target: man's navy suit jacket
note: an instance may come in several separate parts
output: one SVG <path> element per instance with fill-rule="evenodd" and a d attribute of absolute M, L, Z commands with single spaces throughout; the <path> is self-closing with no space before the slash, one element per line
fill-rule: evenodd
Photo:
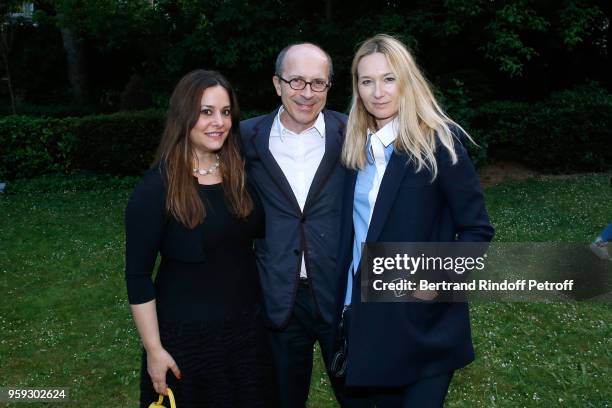
<path fill-rule="evenodd" d="M 265 211 L 266 234 L 264 239 L 256 240 L 255 246 L 258 269 L 264 297 L 265 310 L 270 324 L 274 327 L 283 327 L 287 325 L 292 313 L 299 281 L 301 255 L 304 254 L 306 267 L 317 309 L 327 322 L 333 322 L 339 280 L 336 264 L 340 219 L 341 194 L 346 170 L 338 163 L 345 135 L 346 115 L 328 110 L 323 111 L 325 123 L 325 153 L 315 174 L 302 212 L 284 174 L 269 149 L 270 131 L 278 110 L 269 114 L 246 120 L 241 122 L 242 149 L 246 160 L 247 176 L 259 194 Z"/>
<path fill-rule="evenodd" d="M 349 330 L 348 347 L 347 386 L 370 386 L 397 387 L 407 385 L 419 379 L 449 372 L 466 365 L 474 359 L 467 303 L 418 302 L 404 303 L 361 303 L 360 298 L 360 272 L 355 276 L 352 294 L 352 314 Z M 425 168 L 417 172 L 414 163 L 408 162 L 406 155 L 393 152 L 382 180 L 365 242 L 489 242 L 495 233 L 489 221 L 477 175 L 463 145 L 458 129 L 452 129 L 456 135 L 455 148 L 459 161 L 452 166 L 448 151 L 440 145 L 436 151 L 438 170 L 437 178 L 432 182 L 432 173 Z M 352 210 L 357 172 L 350 170 L 345 178 L 338 269 L 342 273 L 335 320 L 338 321 L 343 305 L 346 289 L 347 272 L 352 260 L 353 229 Z"/>

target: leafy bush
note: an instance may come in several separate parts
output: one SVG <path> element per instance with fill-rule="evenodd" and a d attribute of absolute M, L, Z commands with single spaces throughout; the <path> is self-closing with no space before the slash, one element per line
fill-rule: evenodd
<path fill-rule="evenodd" d="M 151 163 L 163 129 L 163 114 L 158 111 L 142 111 L 64 119 L 36 118 L 21 116 L 9 116 L 0 118 L 0 144 L 2 151 L 0 158 L 0 180 L 6 179 L 29 178 L 44 174 L 69 173 L 79 170 L 83 170 L 99 174 L 124 175 L 137 175 L 142 173 Z"/>
<path fill-rule="evenodd" d="M 612 168 L 612 95 L 592 84 L 553 94 L 545 103 L 538 103 L 533 111 L 526 117 L 524 147 L 525 161 L 543 170 L 556 172 L 595 171 L 608 170 Z"/>
<path fill-rule="evenodd" d="M 20 115 L 34 117 L 51 117 L 55 118 L 78 117 L 99 113 L 99 108 L 94 106 L 82 105 L 68 105 L 56 104 L 50 105 L 36 104 L 32 104 L 18 100 L 16 106 L 17 113 Z M 8 101 L 0 101 L 0 117 L 13 115 L 9 103 Z"/>
<path fill-rule="evenodd" d="M 102 174 L 123 175 L 139 175 L 152 164 L 155 151 L 160 140 L 164 125 L 164 115 L 158 111 L 142 111 L 140 112 L 125 112 L 108 115 L 101 115 L 85 117 L 75 121 L 75 131 L 77 143 L 75 147 L 74 168 Z"/>
<path fill-rule="evenodd" d="M 70 120 L 61 119 L 37 118 L 22 116 L 11 116 L 0 119 L 0 147 L 2 151 L 0 158 L 0 179 L 27 178 L 46 173 L 66 173 L 72 169 L 75 143 L 74 129 Z"/>
<path fill-rule="evenodd" d="M 471 122 L 471 127 L 473 135 L 479 144 L 483 143 L 488 147 L 487 152 L 487 160 L 506 159 L 510 159 L 514 160 L 520 156 L 520 152 L 523 146 L 523 142 L 525 131 L 524 117 L 529 110 L 529 105 L 523 102 L 507 101 L 495 101 L 484 105 L 476 110 Z"/>
<path fill-rule="evenodd" d="M 472 100 L 469 93 L 466 89 L 463 80 L 452 78 L 444 84 L 444 92 L 435 88 L 436 98 L 448 115 L 468 132 L 474 140 L 476 144 L 466 141 L 465 146 L 471 159 L 477 168 L 486 162 L 488 157 L 488 140 L 481 138 L 474 130 L 471 125 L 473 119 L 476 111 L 472 106 Z"/>
<path fill-rule="evenodd" d="M 458 83 L 458 95 L 452 95 L 446 100 L 451 115 L 471 133 L 479 146 L 468 146 L 470 153 L 477 166 L 488 160 L 508 159 L 522 162 L 533 168 L 550 172 L 602 171 L 612 169 L 611 131 L 612 127 L 612 95 L 594 83 L 553 94 L 544 100 L 535 103 L 504 101 L 494 101 L 469 111 L 469 100 Z M 44 174 L 69 173 L 79 171 L 120 176 L 140 175 L 151 163 L 163 129 L 165 115 L 160 111 L 140 111 L 73 118 L 55 119 L 18 116 L 0 117 L 0 180 L 33 177 Z M 261 113 L 255 111 L 244 111 L 243 118 Z"/>
<path fill-rule="evenodd" d="M 552 94 L 549 98 L 535 103 L 500 101 L 493 102 L 480 107 L 471 123 L 478 141 L 484 140 L 488 144 L 488 160 L 509 159 L 519 161 L 533 168 L 549 172 L 606 171 L 612 168 L 612 95 L 594 83 Z"/>

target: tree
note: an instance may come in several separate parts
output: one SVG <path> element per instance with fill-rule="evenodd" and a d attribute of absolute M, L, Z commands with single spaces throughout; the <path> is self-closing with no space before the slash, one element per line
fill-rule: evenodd
<path fill-rule="evenodd" d="M 38 71 L 33 57 L 18 59 L 18 55 L 35 55 L 14 47 L 13 53 L 13 77 L 25 86 L 35 87 L 24 77 L 35 75 L 64 88 L 68 77 L 75 101 L 90 98 L 110 111 L 120 107 L 120 96 L 133 75 L 141 76 L 143 86 L 150 90 L 156 105 L 163 104 L 176 81 L 188 71 L 198 68 L 217 69 L 227 76 L 237 90 L 241 105 L 251 111 L 267 111 L 279 102 L 270 84 L 276 54 L 289 43 L 303 41 L 317 42 L 333 56 L 335 77 L 328 101 L 330 108 L 345 110 L 350 96 L 350 65 L 358 43 L 375 34 L 383 32 L 395 35 L 410 47 L 430 80 L 446 94 L 457 95 L 474 105 L 493 98 L 516 99 L 539 99 L 592 78 L 610 87 L 608 44 L 610 40 L 610 2 L 602 0 L 417 0 L 410 1 L 390 0 L 355 1 L 348 8 L 333 0 L 318 2 L 263 0 L 257 2 L 239 0 L 36 0 L 37 7 L 46 13 L 45 28 L 58 27 L 62 35 L 53 39 L 53 49 L 64 47 L 68 75 L 61 76 L 56 62 L 53 79 Z M 16 43 L 27 49 L 33 44 L 18 38 Z M 31 94 L 41 95 L 31 88 Z"/>
<path fill-rule="evenodd" d="M 22 18 L 15 16 L 15 12 L 18 10 L 18 6 L 21 2 L 7 0 L 0 5 L 0 16 L 2 19 L 0 22 L 0 53 L 4 67 L 9 95 L 12 113 L 16 115 L 16 109 L 15 98 L 12 81 L 10 63 L 9 64 L 11 50 L 13 42 L 14 25 L 22 23 Z"/>
<path fill-rule="evenodd" d="M 80 104 L 91 102 L 90 76 L 91 68 L 85 62 L 91 48 L 103 53 L 108 51 L 125 47 L 137 33 L 147 33 L 149 27 L 156 22 L 149 18 L 153 8 L 151 0 L 126 1 L 104 0 L 62 0 L 50 1 L 41 1 L 45 6 L 46 12 L 54 18 L 57 26 L 61 33 L 62 41 L 66 55 L 68 76 L 73 96 L 73 102 Z M 157 45 L 153 39 L 153 46 Z"/>

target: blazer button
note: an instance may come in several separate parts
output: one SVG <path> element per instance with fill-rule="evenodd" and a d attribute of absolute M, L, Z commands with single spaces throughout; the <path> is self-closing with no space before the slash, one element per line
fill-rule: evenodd
<path fill-rule="evenodd" d="M 300 221 L 302 224 L 306 222 L 306 217 L 301 217 Z"/>
<path fill-rule="evenodd" d="M 299 255 L 300 253 L 301 252 L 297 249 L 294 249 L 293 251 L 294 255 Z"/>

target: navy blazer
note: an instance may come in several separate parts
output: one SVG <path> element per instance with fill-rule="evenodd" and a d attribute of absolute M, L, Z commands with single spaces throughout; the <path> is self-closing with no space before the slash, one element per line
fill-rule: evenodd
<path fill-rule="evenodd" d="M 345 134 L 346 115 L 328 110 L 323 111 L 325 123 L 325 153 L 315 175 L 302 211 L 284 174 L 269 149 L 269 139 L 271 128 L 278 110 L 269 114 L 246 120 L 241 122 L 242 147 L 246 162 L 247 176 L 259 193 L 265 212 L 266 237 L 255 241 L 258 270 L 264 295 L 264 303 L 267 317 L 272 327 L 283 327 L 287 325 L 293 311 L 301 266 L 301 256 L 303 252 L 316 306 L 323 318 L 329 323 L 333 321 L 339 282 L 336 260 L 340 221 L 341 192 L 346 171 L 338 162 Z"/>
<path fill-rule="evenodd" d="M 352 292 L 352 315 L 349 330 L 346 383 L 350 386 L 404 386 L 423 378 L 453 371 L 470 363 L 474 358 L 471 336 L 468 305 L 464 303 L 419 302 L 405 303 L 361 303 L 360 298 L 360 275 L 358 272 Z M 489 242 L 495 233 L 489 221 L 478 177 L 464 147 L 458 139 L 463 139 L 454 128 L 458 162 L 453 166 L 447 150 L 440 145 L 436 151 L 438 174 L 432 183 L 432 173 L 424 168 L 417 173 L 415 164 L 408 162 L 405 154 L 393 152 L 382 179 L 367 235 L 366 242 Z M 338 270 L 343 274 L 336 312 L 336 322 L 340 317 L 346 290 L 347 271 L 352 260 L 353 227 L 352 214 L 354 193 L 357 171 L 350 171 L 346 178 L 344 192 Z"/>

